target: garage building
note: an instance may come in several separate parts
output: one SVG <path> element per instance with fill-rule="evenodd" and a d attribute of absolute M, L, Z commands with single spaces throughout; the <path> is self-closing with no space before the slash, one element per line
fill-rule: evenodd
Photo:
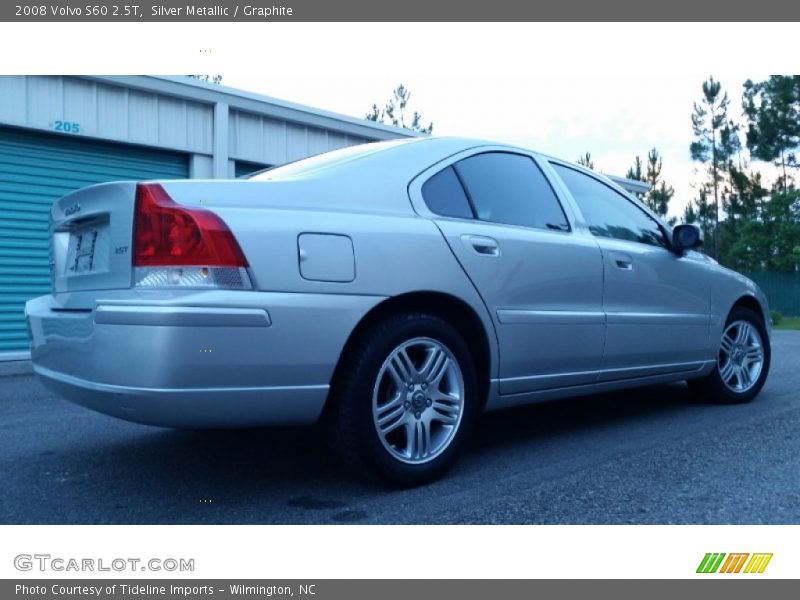
<path fill-rule="evenodd" d="M 0 360 L 16 360 L 28 358 L 28 342 L 23 310 L 26 300 L 50 292 L 48 221 L 51 202 L 74 189 L 110 180 L 169 178 L 229 178 L 348 145 L 414 135 L 408 131 L 184 77 L 119 76 L 0 76 Z"/>

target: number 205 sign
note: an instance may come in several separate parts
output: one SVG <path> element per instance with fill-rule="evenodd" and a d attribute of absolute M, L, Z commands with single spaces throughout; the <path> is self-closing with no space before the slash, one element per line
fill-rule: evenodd
<path fill-rule="evenodd" d="M 51 128 L 55 131 L 75 134 L 80 133 L 80 124 L 76 122 L 65 121 L 61 120 L 54 120 Z"/>

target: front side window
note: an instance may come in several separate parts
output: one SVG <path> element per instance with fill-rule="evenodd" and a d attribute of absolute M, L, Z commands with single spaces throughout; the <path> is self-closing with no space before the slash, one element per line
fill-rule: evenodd
<path fill-rule="evenodd" d="M 577 170 L 557 163 L 551 163 L 553 167 L 571 193 L 583 215 L 591 233 L 597 236 L 636 242 L 662 247 L 668 247 L 666 239 L 658 223 L 645 212 L 624 196 L 596 179 Z"/>
<path fill-rule="evenodd" d="M 465 188 L 478 219 L 498 223 L 545 229 L 568 230 L 569 226 L 565 215 L 553 190 L 536 163 L 528 156 L 504 152 L 489 152 L 464 159 L 455 164 L 454 168 Z"/>

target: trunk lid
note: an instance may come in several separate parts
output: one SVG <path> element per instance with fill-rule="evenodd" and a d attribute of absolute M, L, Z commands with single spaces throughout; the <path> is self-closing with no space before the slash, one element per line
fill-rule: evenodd
<path fill-rule="evenodd" d="M 53 288 L 56 293 L 86 290 L 104 290 L 130 287 L 132 282 L 132 230 L 136 182 L 116 182 L 95 185 L 70 193 L 53 204 L 51 211 L 51 248 L 50 262 Z"/>

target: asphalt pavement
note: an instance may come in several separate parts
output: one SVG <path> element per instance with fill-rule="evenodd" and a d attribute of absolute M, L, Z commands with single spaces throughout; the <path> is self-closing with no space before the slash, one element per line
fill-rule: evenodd
<path fill-rule="evenodd" d="M 368 483 L 341 469 L 331 457 L 316 427 L 191 433 L 129 424 L 70 404 L 46 390 L 31 374 L 0 377 L 0 524 L 37 524 L 396 523 L 701 524 L 800 524 L 800 331 L 774 333 L 772 370 L 764 390 L 750 405 L 708 406 L 693 399 L 683 383 L 560 401 L 483 415 L 467 453 L 443 481 L 402 492 Z"/>

